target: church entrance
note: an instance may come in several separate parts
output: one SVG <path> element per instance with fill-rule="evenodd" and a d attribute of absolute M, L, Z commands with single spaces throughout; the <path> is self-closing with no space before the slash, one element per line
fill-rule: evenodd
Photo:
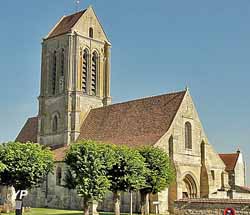
<path fill-rule="evenodd" d="M 195 182 L 193 178 L 190 174 L 187 174 L 183 180 L 183 198 L 197 198 L 197 187 Z"/>

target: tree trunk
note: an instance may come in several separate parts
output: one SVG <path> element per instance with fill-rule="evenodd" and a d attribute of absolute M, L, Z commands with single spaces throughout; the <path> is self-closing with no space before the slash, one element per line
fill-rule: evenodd
<path fill-rule="evenodd" d="M 144 215 L 149 215 L 150 212 L 149 207 L 149 193 L 148 193 L 144 191 L 140 191 L 141 197 L 141 214 Z"/>
<path fill-rule="evenodd" d="M 89 199 L 85 198 L 84 199 L 84 215 L 89 215 L 89 211 L 90 207 Z"/>
<path fill-rule="evenodd" d="M 114 206 L 114 211 L 115 215 L 120 215 L 120 195 L 121 195 L 119 191 L 115 191 L 113 194 Z"/>

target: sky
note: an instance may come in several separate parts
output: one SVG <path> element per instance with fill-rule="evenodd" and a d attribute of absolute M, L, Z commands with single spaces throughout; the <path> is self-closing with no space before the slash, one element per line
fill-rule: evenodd
<path fill-rule="evenodd" d="M 82 10 L 89 5 L 93 6 L 112 44 L 112 69 L 111 92 L 114 103 L 154 95 L 181 90 L 189 87 L 201 120 L 211 144 L 215 147 L 216 151 L 225 153 L 234 152 L 239 148 L 243 152 L 248 165 L 250 167 L 250 24 L 250 0 L 237 1 L 233 0 L 211 0 L 207 1 L 193 0 L 186 1 L 182 0 L 151 0 L 82 0 L 79 6 Z M 27 0 L 1 1 L 0 8 L 0 104 L 0 142 L 14 140 L 28 117 L 35 116 L 37 112 L 40 81 L 41 45 L 42 40 L 62 15 L 72 14 L 76 11 L 74 0 L 45 0 L 41 1 Z M 248 171 L 248 180 L 250 177 L 250 171 Z"/>

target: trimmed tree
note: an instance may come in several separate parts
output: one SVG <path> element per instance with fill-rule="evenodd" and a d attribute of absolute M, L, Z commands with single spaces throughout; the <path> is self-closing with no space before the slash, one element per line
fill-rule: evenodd
<path fill-rule="evenodd" d="M 0 174 L 1 184 L 7 186 L 13 186 L 17 192 L 17 190 L 22 190 L 29 189 L 35 186 L 40 184 L 44 180 L 44 176 L 53 170 L 53 156 L 51 151 L 47 148 L 43 148 L 41 145 L 32 143 L 24 143 L 26 144 L 15 142 L 8 142 L 10 143 L 5 143 L 0 146 L 0 160 L 5 167 L 3 171 Z"/>
<path fill-rule="evenodd" d="M 84 141 L 84 142 L 73 144 L 71 146 L 65 157 L 65 161 L 69 168 L 65 182 L 66 182 L 66 186 L 70 189 L 76 189 L 79 196 L 84 197 L 84 214 L 87 215 L 89 214 L 90 203 L 93 201 L 99 201 L 103 199 L 105 194 L 110 188 L 110 182 L 107 175 L 107 171 L 113 166 L 114 162 L 114 153 L 112 145 L 101 144 L 94 141 Z"/>
<path fill-rule="evenodd" d="M 141 213 L 144 214 L 148 215 L 149 213 L 149 194 L 151 193 L 155 194 L 164 190 L 171 183 L 175 176 L 175 173 L 167 154 L 162 150 L 158 148 L 152 147 L 144 147 L 139 150 L 140 154 L 144 157 L 147 170 L 145 175 L 146 185 L 143 189 L 140 189 L 141 199 Z"/>
<path fill-rule="evenodd" d="M 144 175 L 146 170 L 144 162 L 144 159 L 137 150 L 131 149 L 127 147 L 119 147 L 117 146 L 114 148 L 116 157 L 116 162 L 114 166 L 108 172 L 111 183 L 110 189 L 113 193 L 114 199 L 114 207 L 115 215 L 120 215 L 120 198 L 121 192 L 131 192 L 140 189 L 145 186 L 145 179 Z"/>
<path fill-rule="evenodd" d="M 8 188 L 14 186 L 15 191 L 22 190 L 26 190 L 36 186 L 40 184 L 44 180 L 44 176 L 53 170 L 53 156 L 51 152 L 48 148 L 43 148 L 41 145 L 32 143 L 24 143 L 26 144 L 15 142 L 5 143 L 0 145 L 0 160 L 4 169 L 0 173 L 0 183 Z"/>

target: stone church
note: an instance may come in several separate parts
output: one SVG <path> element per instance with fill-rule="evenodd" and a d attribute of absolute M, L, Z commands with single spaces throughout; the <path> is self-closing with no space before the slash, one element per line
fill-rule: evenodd
<path fill-rule="evenodd" d="M 26 204 L 35 207 L 44 207 L 80 209 L 82 202 L 74 190 L 69 190 L 63 187 L 65 171 L 67 167 L 63 164 L 63 160 L 69 144 L 82 140 L 93 140 L 122 145 L 126 145 L 130 147 L 149 146 L 158 147 L 167 152 L 176 170 L 176 179 L 167 190 L 150 197 L 151 212 L 155 209 L 153 202 L 159 201 L 159 213 L 164 214 L 172 211 L 175 200 L 186 198 L 249 198 L 250 190 L 246 187 L 245 178 L 245 163 L 240 151 L 230 154 L 217 154 L 207 137 L 205 133 L 188 88 L 182 91 L 115 104 L 111 104 L 110 85 L 110 54 L 111 44 L 101 24 L 92 7 L 68 16 L 63 16 L 43 40 L 42 45 L 41 83 L 39 99 L 39 114 L 35 117 L 29 118 L 17 137 L 15 141 L 39 143 L 50 147 L 53 151 L 56 162 L 54 174 L 48 175 L 44 183 L 38 188 L 33 190 L 26 199 Z M 106 198 L 99 205 L 99 209 L 103 211 L 112 211 L 112 195 L 108 192 Z M 129 212 L 129 195 L 124 193 L 121 200 L 122 212 Z M 140 209 L 140 195 L 134 192 L 133 197 L 134 202 L 133 209 L 137 213 Z"/>

